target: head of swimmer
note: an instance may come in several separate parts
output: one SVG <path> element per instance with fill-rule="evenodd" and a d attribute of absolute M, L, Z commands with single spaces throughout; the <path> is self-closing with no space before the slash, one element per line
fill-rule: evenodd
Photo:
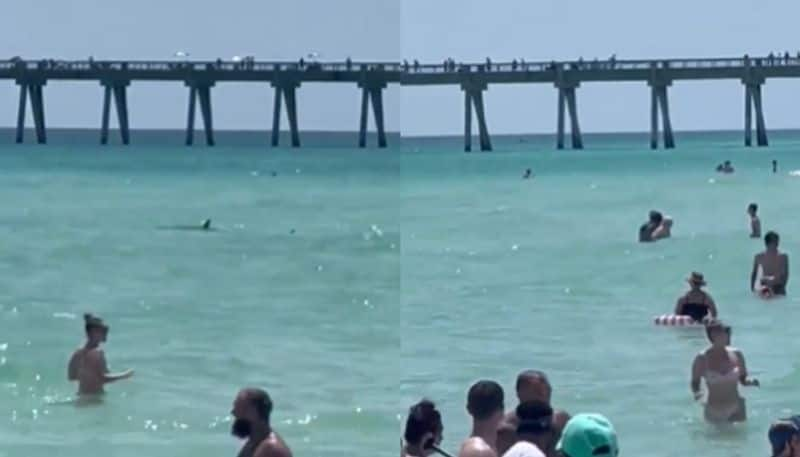
<path fill-rule="evenodd" d="M 713 346 L 723 348 L 730 345 L 732 330 L 730 326 L 719 320 L 711 320 L 706 326 L 705 330 L 708 339 Z"/>
<path fill-rule="evenodd" d="M 231 432 L 234 436 L 244 439 L 249 438 L 256 430 L 260 429 L 269 434 L 270 426 L 270 417 L 273 405 L 270 397 L 267 392 L 262 389 L 254 388 L 245 388 L 239 392 L 233 404 L 231 414 L 234 419 L 232 425 Z"/>
<path fill-rule="evenodd" d="M 89 344 L 96 346 L 106 341 L 108 336 L 109 326 L 104 323 L 101 318 L 88 313 L 84 314 L 85 330 Z"/>
<path fill-rule="evenodd" d="M 526 370 L 518 375 L 516 385 L 517 395 L 520 403 L 535 401 L 541 401 L 549 404 L 551 399 L 552 389 L 547 377 L 543 372 L 536 370 Z"/>
<path fill-rule="evenodd" d="M 411 454 L 421 456 L 427 456 L 432 454 L 432 447 L 440 445 L 443 439 L 443 425 L 440 412 L 436 409 L 436 405 L 431 401 L 423 398 L 421 401 L 411 407 L 409 411 L 403 436 L 407 447 Z"/>
<path fill-rule="evenodd" d="M 764 237 L 764 241 L 767 249 L 777 250 L 779 244 L 780 238 L 777 233 L 773 231 L 768 231 Z"/>
<path fill-rule="evenodd" d="M 649 224 L 652 226 L 656 227 L 660 225 L 664 219 L 662 213 L 658 212 L 660 211 L 651 210 L 649 214 Z"/>
<path fill-rule="evenodd" d="M 468 392 L 466 411 L 474 418 L 475 422 L 479 422 L 497 425 L 501 422 L 504 416 L 504 392 L 501 386 L 496 382 L 488 380 L 480 380 L 471 386 Z"/>
<path fill-rule="evenodd" d="M 748 206 L 747 210 L 747 214 L 751 216 L 751 217 L 755 217 L 757 213 L 758 209 L 758 205 L 755 203 L 750 203 Z"/>

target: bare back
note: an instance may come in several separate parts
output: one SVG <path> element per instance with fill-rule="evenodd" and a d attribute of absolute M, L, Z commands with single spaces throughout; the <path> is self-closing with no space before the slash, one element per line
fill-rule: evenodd
<path fill-rule="evenodd" d="M 238 457 L 292 457 L 291 451 L 281 437 L 275 432 L 271 432 L 269 436 L 268 436 L 259 443 L 247 442 L 238 455 Z"/>
<path fill-rule="evenodd" d="M 493 448 L 481 437 L 474 436 L 465 440 L 459 452 L 458 457 L 497 457 L 497 454 Z"/>
<path fill-rule="evenodd" d="M 776 253 L 772 253 L 766 251 L 757 255 L 755 261 L 762 269 L 763 275 L 767 277 L 782 278 L 788 280 L 788 270 L 787 272 L 788 257 L 786 254 L 777 252 Z M 785 284 L 786 280 L 782 282 Z"/>
<path fill-rule="evenodd" d="M 79 382 L 78 393 L 84 395 L 95 395 L 104 393 L 105 375 L 107 371 L 107 367 L 104 354 L 102 350 L 98 348 L 80 348 L 74 352 L 70 360 L 68 368 L 68 380 Z"/>

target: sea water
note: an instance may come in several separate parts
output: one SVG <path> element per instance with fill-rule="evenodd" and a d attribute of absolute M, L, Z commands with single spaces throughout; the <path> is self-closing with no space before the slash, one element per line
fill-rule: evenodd
<path fill-rule="evenodd" d="M 748 238 L 747 204 L 758 201 L 764 230 L 779 230 L 784 250 L 797 253 L 799 179 L 788 173 L 800 167 L 800 134 L 776 132 L 769 148 L 744 149 L 740 134 L 679 134 L 677 150 L 650 151 L 645 136 L 587 136 L 585 151 L 554 151 L 552 138 L 495 138 L 495 152 L 464 154 L 458 139 L 406 140 L 400 149 L 309 148 L 289 150 L 219 141 L 222 146 L 186 148 L 166 140 L 126 147 L 100 147 L 80 139 L 43 146 L 0 145 L 0 233 L 3 239 L 0 284 L 0 456 L 234 456 L 242 443 L 230 436 L 230 404 L 240 386 L 266 387 L 274 401 L 273 423 L 299 457 L 397 455 L 404 412 L 424 395 L 437 402 L 445 419 L 445 449 L 455 453 L 470 425 L 464 408 L 468 386 L 479 378 L 497 379 L 506 389 L 508 407 L 514 406 L 513 379 L 524 368 L 542 369 L 552 378 L 556 408 L 605 414 L 616 425 L 623 455 L 720 457 L 767 455 L 766 430 L 771 419 L 797 412 L 800 347 L 794 342 L 800 314 L 791 281 L 788 299 L 765 302 L 751 296 L 748 281 L 753 256 L 764 244 Z M 748 423 L 722 429 L 705 424 L 689 389 L 689 368 L 694 355 L 707 345 L 701 330 L 655 327 L 652 316 L 671 312 L 691 270 L 704 272 L 722 317 L 733 325 L 733 343 L 744 351 L 751 372 L 763 387 L 741 389 L 748 402 Z M 97 313 L 112 325 L 106 352 L 112 370 L 136 368 L 135 377 L 112 385 L 100 406 L 75 407 L 74 386 L 66 381 L 66 360 L 83 339 L 82 312 Z M 652 208 L 674 217 L 673 239 L 646 245 L 636 243 L 637 229 Z M 216 232 L 161 230 L 162 226 L 196 224 L 211 217 Z M 734 175 L 720 177 L 712 169 L 726 159 L 738 169 Z M 521 180 L 525 168 L 532 168 L 535 179 Z M 771 159 L 779 160 L 780 173 L 772 174 Z"/>
<path fill-rule="evenodd" d="M 230 435 L 232 401 L 241 386 L 265 387 L 274 401 L 273 424 L 298 456 L 369 456 L 396 439 L 398 380 L 400 259 L 398 153 L 337 149 L 274 150 L 261 146 L 221 146 L 216 148 L 150 145 L 101 147 L 78 141 L 67 146 L 0 145 L 0 240 L 0 457 L 85 456 L 210 457 L 235 456 L 242 443 Z M 136 369 L 134 378 L 109 385 L 101 405 L 77 408 L 72 402 L 76 387 L 66 381 L 66 363 L 72 351 L 84 342 L 83 312 L 97 313 L 112 326 L 105 352 L 112 370 Z M 169 226 L 199 223 L 210 217 L 216 232 L 158 229 Z"/>
<path fill-rule="evenodd" d="M 800 411 L 796 390 L 800 384 L 800 345 L 795 343 L 800 319 L 800 301 L 790 281 L 788 298 L 766 302 L 754 297 L 748 288 L 753 255 L 763 248 L 763 241 L 749 239 L 748 203 L 759 202 L 763 230 L 776 230 L 782 235 L 781 248 L 792 254 L 798 252 L 800 227 L 800 179 L 788 173 L 800 167 L 800 136 L 790 132 L 774 135 L 771 148 L 744 148 L 741 133 L 679 135 L 677 149 L 651 151 L 646 136 L 605 136 L 586 139 L 586 151 L 554 150 L 551 142 L 523 139 L 497 144 L 495 153 L 457 153 L 459 142 L 449 144 L 450 154 L 439 153 L 446 143 L 432 140 L 410 147 L 404 159 L 404 212 L 400 219 L 402 239 L 402 399 L 405 407 L 425 396 L 438 403 L 444 418 L 445 449 L 455 452 L 471 425 L 465 409 L 467 388 L 478 379 L 495 379 L 504 386 L 508 408 L 515 407 L 514 377 L 524 369 L 542 369 L 552 379 L 554 406 L 574 413 L 593 412 L 605 414 L 617 428 L 622 456 L 675 457 L 718 457 L 770 455 L 766 432 L 771 420 Z M 748 423 L 725 427 L 707 426 L 689 388 L 691 360 L 708 345 L 702 328 L 680 329 L 654 326 L 653 316 L 672 312 L 678 297 L 687 290 L 686 277 L 694 270 L 704 273 L 722 318 L 733 325 L 733 344 L 744 352 L 750 373 L 761 381 L 762 388 L 741 388 L 748 405 Z M 652 208 L 674 217 L 673 238 L 652 244 L 637 244 L 638 229 Z M 723 177 L 714 172 L 717 163 L 731 159 L 737 173 Z M 527 167 L 537 175 L 531 180 L 520 179 Z M 778 160 L 779 173 L 772 174 L 772 159 Z"/>

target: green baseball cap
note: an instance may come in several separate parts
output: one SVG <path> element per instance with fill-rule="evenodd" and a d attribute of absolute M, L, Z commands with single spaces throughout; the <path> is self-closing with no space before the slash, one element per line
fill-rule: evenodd
<path fill-rule="evenodd" d="M 619 455 L 616 433 L 612 425 L 604 416 L 597 414 L 580 414 L 571 418 L 566 425 L 556 446 L 556 450 L 561 452 L 566 457 L 615 457 Z"/>

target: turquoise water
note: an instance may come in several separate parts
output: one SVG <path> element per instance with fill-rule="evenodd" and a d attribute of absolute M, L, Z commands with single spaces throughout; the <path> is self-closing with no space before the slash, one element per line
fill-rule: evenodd
<path fill-rule="evenodd" d="M 775 132 L 770 149 L 743 149 L 740 134 L 680 134 L 676 151 L 650 151 L 643 136 L 587 137 L 588 151 L 553 151 L 550 138 L 496 139 L 494 154 L 462 154 L 459 140 L 409 141 L 402 151 L 335 149 L 270 150 L 260 146 L 181 147 L 155 144 L 123 147 L 0 145 L 0 232 L 3 242 L 0 283 L 0 457 L 101 455 L 162 457 L 234 455 L 241 443 L 229 436 L 229 405 L 240 386 L 265 386 L 275 401 L 274 423 L 299 457 L 396 455 L 401 416 L 410 404 L 427 395 L 441 406 L 446 427 L 444 447 L 454 452 L 470 426 L 464 408 L 466 388 L 479 377 L 501 381 L 512 405 L 514 376 L 524 368 L 544 369 L 553 379 L 555 405 L 573 412 L 602 412 L 617 426 L 624 455 L 721 457 L 767 455 L 766 429 L 771 419 L 799 409 L 793 394 L 800 381 L 800 349 L 793 341 L 800 312 L 791 281 L 788 299 L 766 303 L 751 297 L 747 284 L 752 256 L 763 245 L 747 238 L 746 204 L 760 202 L 764 228 L 781 231 L 785 251 L 797 253 L 799 179 L 787 174 L 800 166 L 800 134 Z M 656 328 L 650 318 L 671 310 L 684 287 L 683 278 L 693 269 L 704 272 L 723 316 L 734 325 L 734 344 L 742 348 L 762 389 L 746 389 L 750 422 L 721 430 L 704 424 L 687 386 L 691 359 L 706 344 L 699 330 Z M 135 378 L 110 386 L 103 405 L 80 409 L 68 403 L 75 389 L 65 379 L 66 360 L 83 338 L 81 312 L 97 312 L 112 325 L 107 351 L 112 369 L 136 368 Z M 652 207 L 675 217 L 674 238 L 654 245 L 636 244 L 636 230 Z M 194 223 L 208 217 L 222 230 L 211 233 L 156 230 L 157 226 Z M 712 168 L 727 158 L 738 168 L 735 176 L 717 177 Z M 532 182 L 519 179 L 528 166 L 538 174 Z M 771 158 L 780 161 L 781 172 L 774 176 L 769 169 Z"/>
<path fill-rule="evenodd" d="M 304 149 L 301 153 L 242 147 L 195 148 L 171 147 L 21 146 L 0 145 L 0 236 L 3 240 L 0 283 L 0 457 L 18 457 L 110 455 L 159 457 L 235 455 L 241 443 L 229 435 L 231 402 L 240 386 L 265 386 L 275 401 L 274 423 L 298 456 L 369 456 L 396 437 L 396 400 L 398 372 L 399 252 L 398 212 L 399 198 L 397 182 L 398 158 L 383 153 Z M 81 409 L 67 403 L 76 389 L 65 380 L 66 360 L 83 339 L 81 313 L 96 312 L 112 325 L 106 352 L 112 369 L 135 368 L 133 379 L 109 386 L 103 405 Z M 156 230 L 156 226 L 198 223 L 208 216 L 222 230 L 212 233 Z"/>
<path fill-rule="evenodd" d="M 623 456 L 679 457 L 688 456 L 718 457 L 770 455 L 765 433 L 771 419 L 800 410 L 795 391 L 800 383 L 800 346 L 795 344 L 800 300 L 790 282 L 790 298 L 766 303 L 751 296 L 748 283 L 753 254 L 764 245 L 748 238 L 747 203 L 760 202 L 764 230 L 777 229 L 783 236 L 782 248 L 791 253 L 798 252 L 800 178 L 790 177 L 788 171 L 800 168 L 800 135 L 772 135 L 773 146 L 765 150 L 741 148 L 741 133 L 679 136 L 676 151 L 649 151 L 646 136 L 590 138 L 587 151 L 553 151 L 550 142 L 498 144 L 494 154 L 430 154 L 445 145 L 435 141 L 413 147 L 404 161 L 404 210 L 400 225 L 403 240 L 402 275 L 402 405 L 409 405 L 424 395 L 439 403 L 445 419 L 445 448 L 456 452 L 470 425 L 465 409 L 466 389 L 478 378 L 496 379 L 505 387 L 509 407 L 516 404 L 513 385 L 516 374 L 527 367 L 547 371 L 554 386 L 554 405 L 572 412 L 601 412 L 617 426 Z M 733 324 L 733 343 L 744 351 L 751 372 L 762 381 L 762 389 L 744 388 L 750 419 L 746 425 L 719 429 L 705 424 L 688 388 L 692 357 L 706 345 L 701 329 L 656 328 L 651 322 L 654 315 L 671 312 L 691 269 L 704 272 L 722 316 Z M 675 217 L 674 238 L 652 245 L 636 244 L 637 229 L 652 207 Z M 720 178 L 711 170 L 727 158 L 739 169 L 734 176 Z M 519 179 L 527 166 L 538 174 L 532 182 Z M 780 161 L 781 174 L 772 175 L 770 160 Z"/>

